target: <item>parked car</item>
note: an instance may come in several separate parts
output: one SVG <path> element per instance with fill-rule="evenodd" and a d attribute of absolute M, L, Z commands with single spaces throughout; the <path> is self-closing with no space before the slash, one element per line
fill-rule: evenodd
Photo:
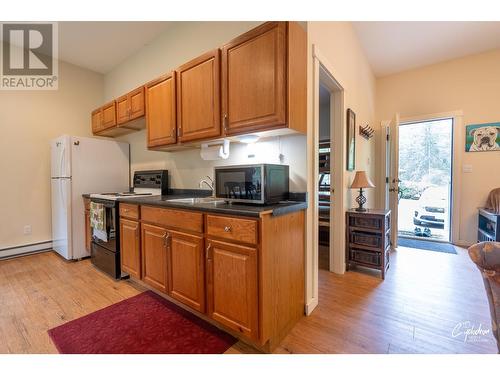
<path fill-rule="evenodd" d="M 448 186 L 443 186 L 441 187 L 429 187 L 423 192 L 418 202 L 419 203 L 418 207 L 415 211 L 413 221 L 415 225 L 434 227 L 436 228 L 443 229 L 448 209 Z"/>

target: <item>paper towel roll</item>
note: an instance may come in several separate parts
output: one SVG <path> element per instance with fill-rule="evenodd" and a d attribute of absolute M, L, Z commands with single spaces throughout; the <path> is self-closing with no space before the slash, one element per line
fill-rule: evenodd
<path fill-rule="evenodd" d="M 226 138 L 222 141 L 217 143 L 206 143 L 201 145 L 200 155 L 203 160 L 214 160 L 227 159 L 229 156 L 229 146 L 230 142 Z"/>

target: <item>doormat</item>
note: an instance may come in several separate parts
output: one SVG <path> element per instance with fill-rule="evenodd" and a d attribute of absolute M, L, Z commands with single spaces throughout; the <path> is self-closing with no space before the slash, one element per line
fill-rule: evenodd
<path fill-rule="evenodd" d="M 407 238 L 403 238 L 399 237 L 398 240 L 398 246 L 400 246 L 417 249 L 446 253 L 453 254 L 457 254 L 454 245 L 447 243 L 443 243 L 431 241 L 420 240 Z"/>

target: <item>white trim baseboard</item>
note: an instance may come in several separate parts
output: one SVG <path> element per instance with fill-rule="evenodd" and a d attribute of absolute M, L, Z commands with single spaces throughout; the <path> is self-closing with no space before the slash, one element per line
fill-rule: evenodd
<path fill-rule="evenodd" d="M 305 306 L 305 312 L 306 316 L 309 316 L 312 312 L 318 305 L 318 298 L 316 297 L 314 298 L 312 298 Z"/>
<path fill-rule="evenodd" d="M 41 252 L 47 251 L 52 249 L 52 241 L 51 240 L 30 244 L 24 245 L 11 247 L 0 249 L 0 259 L 4 259 L 9 258 Z"/>

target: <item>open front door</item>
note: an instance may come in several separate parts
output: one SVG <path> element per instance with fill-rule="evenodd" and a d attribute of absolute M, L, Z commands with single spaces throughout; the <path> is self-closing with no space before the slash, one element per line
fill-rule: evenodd
<path fill-rule="evenodd" d="M 389 138 L 387 144 L 389 147 L 389 152 L 387 152 L 389 160 L 386 164 L 389 175 L 385 185 L 387 190 L 386 195 L 389 200 L 389 207 L 391 211 L 391 239 L 392 247 L 395 248 L 398 246 L 398 214 L 399 192 L 399 114 L 396 113 L 389 125 Z"/>

